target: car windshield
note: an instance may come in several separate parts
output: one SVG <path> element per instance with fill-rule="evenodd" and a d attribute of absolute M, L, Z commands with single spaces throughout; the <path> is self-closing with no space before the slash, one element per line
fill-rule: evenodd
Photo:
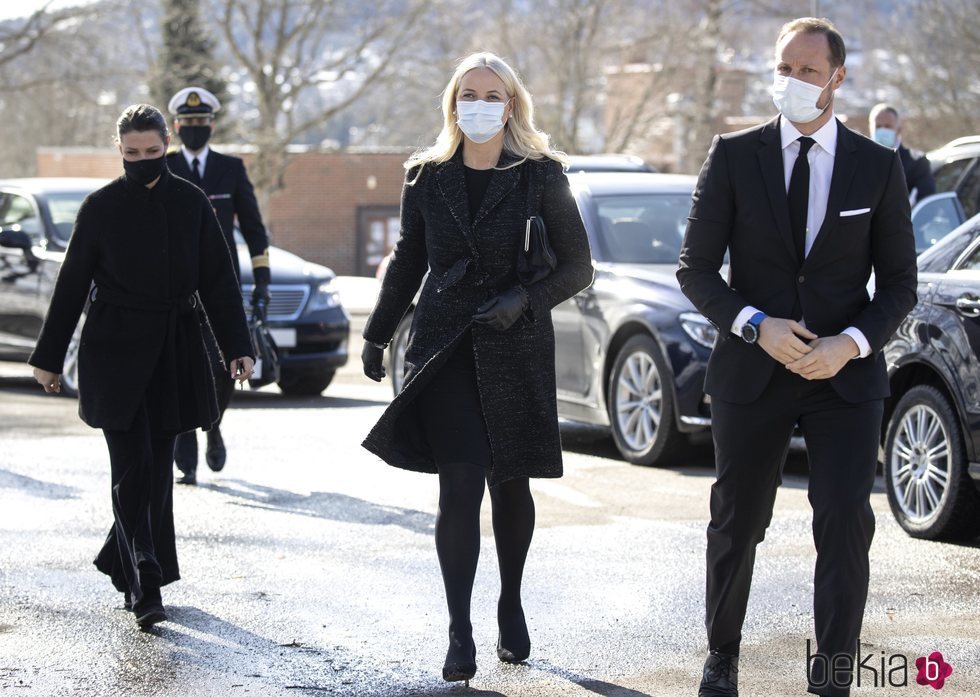
<path fill-rule="evenodd" d="M 596 210 L 600 224 L 599 241 L 605 259 L 614 262 L 645 264 L 676 264 L 678 258 L 691 204 L 690 194 L 670 193 L 599 196 L 595 198 Z"/>
<path fill-rule="evenodd" d="M 66 241 L 70 238 L 78 210 L 87 195 L 85 192 L 67 192 L 63 193 L 46 193 L 45 197 L 52 220 L 55 227 L 57 237 L 62 241 Z"/>

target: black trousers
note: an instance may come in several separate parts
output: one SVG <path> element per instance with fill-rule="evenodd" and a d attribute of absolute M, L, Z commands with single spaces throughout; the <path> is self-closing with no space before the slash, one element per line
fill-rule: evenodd
<path fill-rule="evenodd" d="M 94 563 L 98 569 L 111 577 L 114 587 L 121 592 L 130 592 L 137 603 L 142 596 L 141 586 L 160 586 L 179 579 L 174 527 L 172 466 L 175 436 L 154 431 L 144 404 L 138 411 L 129 430 L 103 430 L 109 451 L 111 470 L 111 494 L 114 523 Z"/>
<path fill-rule="evenodd" d="M 853 654 L 860 632 L 869 583 L 868 555 L 876 524 L 869 497 L 875 480 L 883 404 L 881 400 L 850 404 L 839 397 L 828 381 L 808 381 L 779 366 L 761 397 L 752 404 L 742 405 L 716 400 L 712 401 L 712 427 L 716 456 L 717 478 L 711 490 L 710 506 L 711 518 L 707 533 L 706 625 L 710 649 L 737 647 L 741 637 L 757 546 L 765 537 L 794 426 L 798 423 L 806 442 L 810 468 L 808 496 L 813 512 L 812 531 L 817 553 L 814 593 L 815 639 L 819 653 L 830 657 L 838 653 Z"/>
<path fill-rule="evenodd" d="M 218 419 L 212 427 L 214 430 L 219 428 L 234 391 L 235 380 L 225 371 L 215 375 L 216 395 L 219 413 Z M 175 453 L 179 456 L 177 462 L 194 463 L 194 469 L 186 470 L 191 472 L 196 471 L 196 466 L 198 455 L 197 430 L 182 433 L 177 436 Z M 179 464 L 178 468 L 184 471 Z"/>

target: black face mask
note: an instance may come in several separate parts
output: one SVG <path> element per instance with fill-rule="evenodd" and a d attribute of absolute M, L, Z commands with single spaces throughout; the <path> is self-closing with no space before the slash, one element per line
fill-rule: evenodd
<path fill-rule="evenodd" d="M 180 126 L 178 129 L 178 134 L 186 147 L 192 151 L 197 151 L 203 148 L 207 143 L 211 135 L 212 130 L 210 126 L 199 126 Z"/>
<path fill-rule="evenodd" d="M 154 159 L 145 159 L 134 161 L 123 160 L 123 164 L 126 175 L 128 177 L 136 183 L 144 186 L 155 180 L 163 173 L 166 168 L 165 156 L 161 156 Z"/>

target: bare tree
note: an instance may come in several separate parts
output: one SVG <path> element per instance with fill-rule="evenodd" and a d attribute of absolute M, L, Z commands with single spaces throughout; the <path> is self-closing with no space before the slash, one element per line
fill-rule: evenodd
<path fill-rule="evenodd" d="M 977 67 L 980 63 L 980 18 L 975 0 L 945 0 L 940 3 L 929 0 L 912 0 L 892 18 L 886 34 L 890 40 L 886 47 L 887 53 L 878 63 L 879 80 L 892 88 L 893 97 L 904 111 L 928 126 L 919 130 L 917 141 L 924 147 L 934 147 L 954 137 L 980 132 L 980 81 L 977 76 Z"/>
<path fill-rule="evenodd" d="M 253 140 L 258 152 L 250 171 L 262 204 L 266 204 L 271 193 L 282 187 L 282 176 L 287 163 L 287 147 L 303 134 L 322 126 L 347 107 L 355 103 L 391 71 L 394 60 L 408 49 L 415 25 L 431 3 L 427 0 L 379 0 L 370 4 L 353 0 L 222 0 L 220 22 L 230 51 L 247 73 L 255 123 Z"/>

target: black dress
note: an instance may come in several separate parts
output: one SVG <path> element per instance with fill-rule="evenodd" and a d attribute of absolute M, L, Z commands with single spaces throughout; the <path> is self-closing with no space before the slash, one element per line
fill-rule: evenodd
<path fill-rule="evenodd" d="M 429 443 L 437 467 L 452 463 L 469 463 L 489 469 L 491 465 L 491 451 L 479 393 L 473 343 L 471 330 L 467 329 L 447 361 L 420 395 L 421 421 L 425 436 Z M 495 169 L 481 170 L 464 167 L 464 177 L 471 216 L 471 220 L 480 207 Z"/>

